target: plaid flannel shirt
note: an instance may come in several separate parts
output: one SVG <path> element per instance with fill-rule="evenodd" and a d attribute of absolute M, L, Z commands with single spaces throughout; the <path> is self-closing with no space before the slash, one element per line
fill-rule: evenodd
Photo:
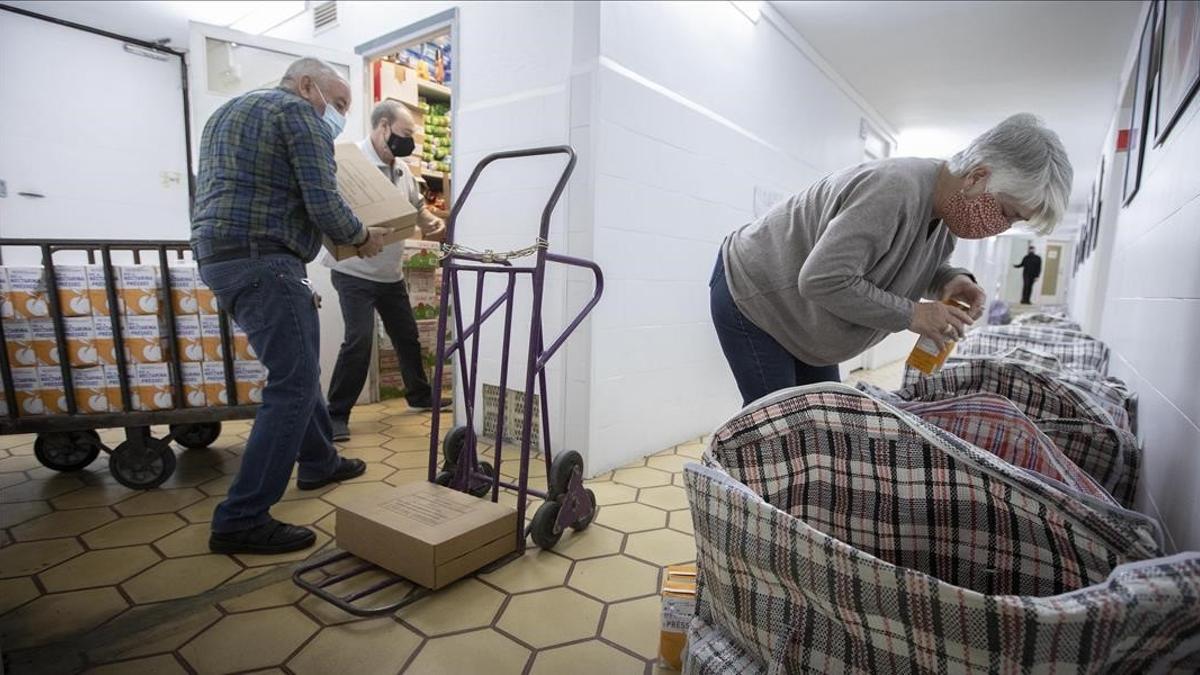
<path fill-rule="evenodd" d="M 249 92 L 224 104 L 209 119 L 202 134 L 196 196 L 192 216 L 192 246 L 199 260 L 205 258 L 219 244 L 269 243 L 285 246 L 306 261 L 311 261 L 320 250 L 322 234 L 339 244 L 358 244 L 366 239 L 366 230 L 337 192 L 336 172 L 331 131 L 308 102 L 293 93 L 279 88 Z"/>
<path fill-rule="evenodd" d="M 1032 672 L 1135 673 L 1195 665 L 1200 649 L 1200 553 L 1151 560 L 1162 553 L 1145 534 L 991 455 L 842 385 L 826 384 L 786 390 L 754 404 L 717 430 L 705 458 L 711 466 L 687 465 L 685 473 L 698 549 L 698 608 L 689 631 L 686 673 L 1027 673 Z"/>

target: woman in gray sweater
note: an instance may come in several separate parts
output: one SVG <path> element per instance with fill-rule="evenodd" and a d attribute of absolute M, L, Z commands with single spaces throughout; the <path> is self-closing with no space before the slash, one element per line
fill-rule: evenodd
<path fill-rule="evenodd" d="M 1018 114 L 1006 119 L 949 160 L 898 158 L 866 163 L 830 175 L 731 234 L 724 242 L 710 283 L 712 315 L 721 345 L 746 404 L 776 390 L 814 382 L 839 380 L 838 363 L 858 355 L 891 333 L 909 329 L 940 344 L 963 335 L 965 328 L 982 314 L 986 295 L 969 272 L 946 263 L 958 238 L 979 239 L 998 235 L 1022 220 L 1047 234 L 1067 208 L 1073 172 L 1060 139 L 1031 114 Z M 970 305 L 969 312 L 937 301 L 956 298 Z"/>

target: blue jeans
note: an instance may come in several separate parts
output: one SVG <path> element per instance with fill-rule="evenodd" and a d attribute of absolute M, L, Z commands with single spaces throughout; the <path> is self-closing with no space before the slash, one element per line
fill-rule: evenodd
<path fill-rule="evenodd" d="M 722 349 L 732 371 L 745 405 L 781 389 L 820 382 L 837 382 L 841 379 L 838 366 L 812 366 L 797 359 L 771 336 L 747 319 L 737 307 L 727 284 L 722 258 L 719 254 L 710 282 L 710 304 L 713 321 Z"/>
<path fill-rule="evenodd" d="M 320 386 L 319 347 L 319 321 L 313 294 L 306 282 L 305 265 L 298 257 L 282 254 L 272 254 L 199 265 L 201 277 L 216 295 L 219 305 L 243 328 L 269 374 L 260 406 L 242 457 L 242 463 L 225 499 L 215 510 L 211 530 L 218 533 L 235 532 L 264 524 L 270 519 L 269 510 L 284 494 L 294 466 L 299 461 L 299 480 L 322 480 L 337 470 L 339 459 L 332 442 L 332 428 Z"/>

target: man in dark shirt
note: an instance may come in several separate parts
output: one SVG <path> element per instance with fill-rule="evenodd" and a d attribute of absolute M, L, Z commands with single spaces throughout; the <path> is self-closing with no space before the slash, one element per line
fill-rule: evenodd
<path fill-rule="evenodd" d="M 320 387 L 318 303 L 306 277 L 305 265 L 317 255 L 324 235 L 336 243 L 358 245 L 359 256 L 370 257 L 380 252 L 382 232 L 362 225 L 337 192 L 333 139 L 340 133 L 351 98 L 350 87 L 331 66 L 315 59 L 301 59 L 291 66 L 277 89 L 253 91 L 231 100 L 216 111 L 205 126 L 200 145 L 197 193 L 192 216 L 192 246 L 203 280 L 214 292 L 220 305 L 245 331 L 269 374 L 260 407 L 242 457 L 242 464 L 227 496 L 214 512 L 209 548 L 220 553 L 281 553 L 306 548 L 316 541 L 312 530 L 275 521 L 268 510 L 281 498 L 298 460 L 298 489 L 314 489 L 363 474 L 366 465 L 360 460 L 340 458 L 331 440 L 331 423 Z"/>
<path fill-rule="evenodd" d="M 1026 305 L 1031 304 L 1031 296 L 1034 282 L 1039 278 L 1042 270 L 1042 258 L 1036 254 L 1035 247 L 1030 245 L 1027 254 L 1023 259 L 1020 264 L 1013 266 L 1016 268 L 1023 268 L 1023 286 L 1021 303 Z"/>

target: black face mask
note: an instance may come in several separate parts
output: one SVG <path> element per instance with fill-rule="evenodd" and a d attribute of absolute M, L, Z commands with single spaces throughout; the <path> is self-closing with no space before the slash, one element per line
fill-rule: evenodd
<path fill-rule="evenodd" d="M 389 150 L 395 157 L 407 157 L 413 152 L 415 145 L 413 138 L 400 136 L 394 133 L 391 133 L 386 143 Z"/>

